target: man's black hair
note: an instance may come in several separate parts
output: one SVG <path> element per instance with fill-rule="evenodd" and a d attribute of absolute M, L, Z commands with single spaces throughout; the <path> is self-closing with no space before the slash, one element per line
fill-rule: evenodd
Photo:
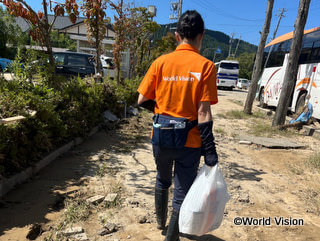
<path fill-rule="evenodd" d="M 183 13 L 179 19 L 177 26 L 177 32 L 181 37 L 182 39 L 186 38 L 192 40 L 194 40 L 198 34 L 202 34 L 204 31 L 204 22 L 200 14 L 195 10 L 187 10 L 187 11 Z"/>

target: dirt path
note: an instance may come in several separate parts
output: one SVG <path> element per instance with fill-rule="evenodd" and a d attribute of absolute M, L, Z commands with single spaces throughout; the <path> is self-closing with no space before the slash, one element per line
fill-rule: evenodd
<path fill-rule="evenodd" d="M 37 223 L 42 225 L 43 233 L 35 240 L 68 240 L 60 233 L 73 223 L 73 227 L 81 226 L 89 240 L 163 240 L 164 236 L 156 228 L 153 201 L 153 193 L 155 173 L 155 165 L 153 161 L 151 145 L 149 144 L 150 116 L 144 113 L 142 117 L 132 119 L 127 123 L 122 124 L 122 129 L 115 131 L 101 131 L 56 161 L 27 183 L 10 192 L 0 204 L 0 240 L 25 240 L 31 225 Z M 227 204 L 225 217 L 220 228 L 195 240 L 319 240 L 320 234 L 320 174 L 307 164 L 308 157 L 317 150 L 320 143 L 311 137 L 296 135 L 290 137 L 293 141 L 305 143 L 307 147 L 303 149 L 291 150 L 268 149 L 253 145 L 240 145 L 237 138 L 241 134 L 248 132 L 253 119 L 234 119 L 226 118 L 229 110 L 240 110 L 246 94 L 242 91 L 219 91 L 219 104 L 213 107 L 215 133 L 220 162 L 232 198 Z M 117 200 L 108 206 L 102 203 L 98 205 L 87 205 L 85 200 L 97 194 L 106 195 L 110 193 L 117 193 Z M 254 226 L 235 225 L 234 220 L 238 217 L 250 217 L 267 221 L 270 216 L 271 226 L 261 225 Z M 97 232 L 104 226 L 109 226 L 115 225 L 115 231 L 102 237 Z M 292 225 L 277 225 L 276 221 L 281 221 L 281 216 Z M 303 220 L 303 225 L 297 226 L 294 222 Z"/>

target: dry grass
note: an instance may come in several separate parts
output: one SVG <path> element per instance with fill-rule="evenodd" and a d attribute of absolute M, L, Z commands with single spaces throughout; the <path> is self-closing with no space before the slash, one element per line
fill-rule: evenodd
<path fill-rule="evenodd" d="M 226 131 L 221 128 L 215 128 L 213 132 L 215 133 L 213 134 L 226 134 Z"/>
<path fill-rule="evenodd" d="M 245 114 L 242 110 L 232 110 L 227 112 L 223 114 L 218 113 L 220 114 L 216 115 L 222 118 L 231 119 L 243 119 L 258 118 L 262 118 L 262 119 L 266 118 L 266 113 L 259 111 L 253 112 L 252 115 Z"/>
<path fill-rule="evenodd" d="M 310 166 L 314 169 L 318 170 L 320 173 L 320 152 L 316 152 L 318 153 L 314 153 L 309 159 L 308 162 Z"/>
<path fill-rule="evenodd" d="M 256 136 L 273 137 L 281 136 L 282 137 L 291 137 L 295 135 L 298 135 L 295 131 L 291 129 L 281 130 L 275 127 L 272 127 L 270 121 L 266 120 L 252 120 L 254 121 L 248 124 L 249 129 L 249 133 Z"/>
<path fill-rule="evenodd" d="M 87 219 L 91 213 L 90 209 L 90 205 L 85 202 L 85 200 L 76 200 L 68 199 L 65 201 L 65 205 L 64 220 L 64 224 L 75 223 L 81 221 L 83 221 Z"/>
<path fill-rule="evenodd" d="M 291 172 L 296 175 L 303 175 L 304 173 L 304 169 L 299 166 L 295 165 L 289 164 L 289 167 L 288 165 L 290 172 Z"/>
<path fill-rule="evenodd" d="M 305 202 L 306 206 L 310 212 L 312 212 L 318 215 L 320 215 L 320 190 L 316 190 L 312 188 L 308 188 L 302 192 L 302 198 Z"/>
<path fill-rule="evenodd" d="M 227 100 L 238 105 L 243 106 L 244 106 L 244 105 L 243 101 L 233 99 L 229 99 Z"/>

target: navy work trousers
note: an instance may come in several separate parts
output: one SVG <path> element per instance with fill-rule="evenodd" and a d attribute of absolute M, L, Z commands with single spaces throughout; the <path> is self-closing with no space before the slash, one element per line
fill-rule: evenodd
<path fill-rule="evenodd" d="M 167 189 L 171 186 L 172 182 L 172 170 L 174 166 L 174 195 L 172 203 L 173 209 L 179 211 L 182 203 L 195 178 L 196 178 L 198 170 L 201 154 L 201 148 L 187 148 L 175 149 L 163 148 L 153 144 L 153 152 L 157 168 L 156 184 L 156 188 L 163 189 Z"/>

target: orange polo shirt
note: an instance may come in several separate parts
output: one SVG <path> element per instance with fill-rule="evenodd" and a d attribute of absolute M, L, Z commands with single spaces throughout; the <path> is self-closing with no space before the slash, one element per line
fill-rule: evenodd
<path fill-rule="evenodd" d="M 198 118 L 198 110 L 199 102 L 210 102 L 213 104 L 218 103 L 216 81 L 216 68 L 214 63 L 200 55 L 198 50 L 189 44 L 180 44 L 174 52 L 164 55 L 155 60 L 152 64 L 138 88 L 138 92 L 148 99 L 156 100 L 155 114 L 161 114 L 176 117 L 183 117 L 192 121 Z M 185 146 L 190 147 L 197 148 L 201 147 L 201 139 L 199 129 L 195 127 L 189 132 L 187 141 Z"/>

